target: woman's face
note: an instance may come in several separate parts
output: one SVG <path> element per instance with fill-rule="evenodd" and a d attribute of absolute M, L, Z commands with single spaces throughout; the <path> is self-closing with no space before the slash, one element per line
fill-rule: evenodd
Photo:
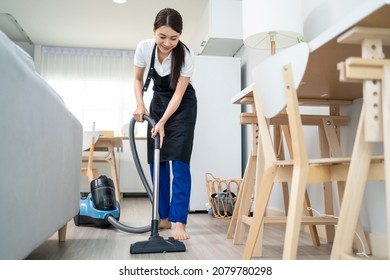
<path fill-rule="evenodd" d="M 168 55 L 172 50 L 172 49 L 176 47 L 178 43 L 180 38 L 180 33 L 175 32 L 171 27 L 165 26 L 158 27 L 160 28 L 154 30 L 155 38 L 158 49 L 162 54 L 164 54 Z"/>

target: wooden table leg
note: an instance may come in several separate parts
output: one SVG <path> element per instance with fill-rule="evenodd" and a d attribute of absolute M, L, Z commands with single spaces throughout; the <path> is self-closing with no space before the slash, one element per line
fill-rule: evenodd
<path fill-rule="evenodd" d="M 236 208 L 237 212 L 237 222 L 231 226 L 235 225 L 235 229 L 233 241 L 233 244 L 243 244 L 245 230 L 245 226 L 242 221 L 243 217 L 248 216 L 250 210 L 252 195 L 254 194 L 254 190 L 256 170 L 256 156 L 251 155 L 248 160 L 246 176 L 247 175 L 243 181 L 242 189 L 240 190 L 241 194 L 240 204 L 239 208 Z"/>
<path fill-rule="evenodd" d="M 242 221 L 239 219 L 239 215 L 250 211 L 251 199 L 253 192 L 254 178 L 255 178 L 254 174 L 255 170 L 254 163 L 255 165 L 256 160 L 254 156 L 250 155 L 248 159 L 240 189 L 235 206 L 235 210 L 234 210 L 232 215 L 227 233 L 227 239 L 232 239 L 237 227 L 237 222 Z"/>
<path fill-rule="evenodd" d="M 257 191 L 258 199 L 256 202 L 247 239 L 242 259 L 247 260 L 251 259 L 255 255 L 259 254 L 259 249 L 261 252 L 262 238 L 262 232 L 264 224 L 264 219 L 266 211 L 267 203 L 271 194 L 274 183 L 274 176 L 276 167 L 271 167 L 264 171 L 263 175 L 257 183 L 259 187 Z"/>
<path fill-rule="evenodd" d="M 384 159 L 386 196 L 388 245 L 388 256 L 390 259 L 390 184 L 387 179 L 390 173 L 390 166 L 387 160 L 390 155 L 389 147 L 390 135 L 389 127 L 390 117 L 390 66 L 383 60 L 383 39 L 388 37 L 388 32 L 384 33 L 382 29 L 372 28 L 365 28 L 355 27 L 338 38 L 338 43 L 344 43 L 346 42 L 361 45 L 363 62 L 359 65 L 359 72 L 351 71 L 352 69 L 357 70 L 356 65 L 343 63 L 344 67 L 340 69 L 340 79 L 343 81 L 363 81 L 363 104 L 353 151 L 351 163 L 346 184 L 344 197 L 342 201 L 339 222 L 331 255 L 331 259 L 335 259 L 352 258 L 352 241 L 361 206 L 371 160 L 373 144 L 383 142 L 384 148 Z M 372 64 L 376 60 L 382 60 L 382 76 L 373 78 L 374 69 L 378 72 L 378 65 L 373 69 Z"/>
<path fill-rule="evenodd" d="M 120 190 L 118 177 L 117 173 L 116 162 L 114 147 L 111 142 L 108 146 L 108 153 L 106 157 L 106 160 L 109 162 L 110 166 L 112 179 L 115 187 L 116 200 L 119 202 L 121 202 L 121 195 Z"/>
<path fill-rule="evenodd" d="M 339 137 L 337 133 L 337 129 L 333 122 L 331 118 L 323 118 L 323 125 L 321 131 L 323 131 L 321 138 L 326 138 L 322 141 L 327 142 L 327 145 L 321 145 L 322 148 L 329 147 L 329 151 L 324 151 L 324 155 L 328 157 L 330 156 L 335 157 L 342 157 L 341 147 L 339 141 Z M 357 250 L 361 252 L 365 251 L 368 255 L 370 253 L 370 249 L 367 240 L 365 236 L 363 227 L 359 219 L 356 230 L 356 233 L 359 235 L 360 239 L 355 238 L 353 247 Z M 330 215 L 334 215 L 333 208 L 332 196 L 329 195 L 329 201 L 325 203 L 325 214 Z M 345 186 L 345 182 L 337 182 L 339 200 L 341 205 L 344 196 Z M 331 230 L 327 225 L 327 236 L 328 242 L 333 242 L 335 233 L 334 227 L 333 225 Z M 329 191 L 331 192 L 331 188 Z"/>
<path fill-rule="evenodd" d="M 363 107 L 359 122 L 353 151 L 345 189 L 344 197 L 342 201 L 338 224 L 332 249 L 331 259 L 341 259 L 348 255 L 352 255 L 352 246 L 355 235 L 356 227 L 358 223 L 360 210 L 364 193 L 369 168 L 371 160 L 372 150 L 372 143 L 366 142 L 364 135 L 364 109 Z"/>
<path fill-rule="evenodd" d="M 385 162 L 385 190 L 386 194 L 387 228 L 387 245 L 388 259 L 390 259 L 390 184 L 389 180 L 390 170 L 390 164 L 388 160 L 390 157 L 390 130 L 389 126 L 390 122 L 390 66 L 383 66 L 382 89 L 382 106 L 383 128 L 384 154 Z"/>

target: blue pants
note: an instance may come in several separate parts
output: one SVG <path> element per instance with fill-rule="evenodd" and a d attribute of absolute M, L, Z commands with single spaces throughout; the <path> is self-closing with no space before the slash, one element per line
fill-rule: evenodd
<path fill-rule="evenodd" d="M 167 217 L 170 222 L 179 222 L 185 224 L 187 223 L 187 219 L 188 213 L 191 188 L 191 177 L 189 164 L 183 162 L 178 160 L 172 160 L 172 173 L 173 177 L 172 184 L 172 197 L 171 194 L 170 161 L 160 162 L 159 189 L 158 209 L 160 218 L 165 220 Z M 150 171 L 152 175 L 152 182 L 154 179 L 154 164 L 150 164 Z"/>

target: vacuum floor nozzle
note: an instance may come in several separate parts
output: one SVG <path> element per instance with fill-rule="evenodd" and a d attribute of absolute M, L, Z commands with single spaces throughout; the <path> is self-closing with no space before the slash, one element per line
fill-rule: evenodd
<path fill-rule="evenodd" d="M 141 241 L 131 244 L 130 249 L 130 253 L 133 254 L 154 253 L 177 252 L 183 252 L 187 249 L 182 241 L 176 240 L 172 237 L 165 239 L 160 236 L 152 236 L 146 241 Z"/>

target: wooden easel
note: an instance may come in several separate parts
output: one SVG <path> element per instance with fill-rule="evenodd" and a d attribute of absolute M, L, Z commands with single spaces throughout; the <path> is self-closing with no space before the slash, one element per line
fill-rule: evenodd
<path fill-rule="evenodd" d="M 351 259 L 355 258 L 352 252 L 352 242 L 355 234 L 355 230 L 358 220 L 373 149 L 374 143 L 383 143 L 384 149 L 386 189 L 388 248 L 388 259 L 390 259 L 390 186 L 388 179 L 390 172 L 390 165 L 388 161 L 390 155 L 390 60 L 383 57 L 383 45 L 390 45 L 390 29 L 378 28 L 355 27 L 338 38 L 338 43 L 347 44 L 361 44 L 362 58 L 349 58 L 344 62 L 339 63 L 338 68 L 340 72 L 340 80 L 346 82 L 361 82 L 363 86 L 363 104 L 353 150 L 351 164 L 346 184 L 344 196 L 340 213 L 339 222 L 331 254 L 331 259 Z"/>

